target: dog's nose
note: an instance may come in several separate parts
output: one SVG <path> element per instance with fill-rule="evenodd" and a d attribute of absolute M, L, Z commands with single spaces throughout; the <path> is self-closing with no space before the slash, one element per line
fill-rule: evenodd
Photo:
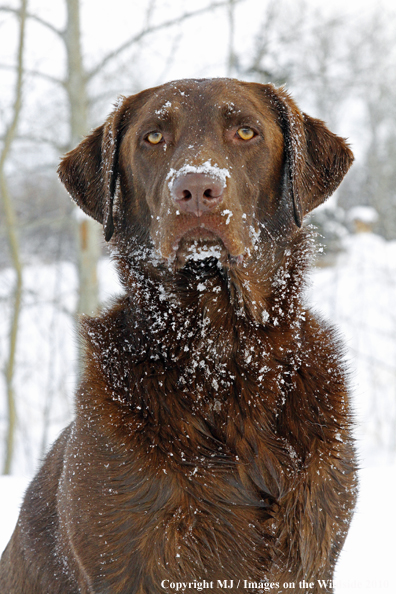
<path fill-rule="evenodd" d="M 175 179 L 171 190 L 172 196 L 178 207 L 181 211 L 199 216 L 211 210 L 221 202 L 223 198 L 224 184 L 221 180 L 203 173 L 187 173 Z"/>

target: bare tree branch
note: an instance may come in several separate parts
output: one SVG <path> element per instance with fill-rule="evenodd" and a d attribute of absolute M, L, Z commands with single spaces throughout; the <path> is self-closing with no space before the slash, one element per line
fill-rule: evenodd
<path fill-rule="evenodd" d="M 215 9 L 223 7 L 228 5 L 228 0 L 217 2 L 215 2 L 208 6 L 195 11 L 187 12 L 182 15 L 159 24 L 158 25 L 148 26 L 136 35 L 130 38 L 116 49 L 107 54 L 91 71 L 87 73 L 87 79 L 88 81 L 95 77 L 109 62 L 117 57 L 126 50 L 146 36 L 154 32 L 162 30 L 178 24 L 186 20 Z M 244 0 L 235 0 L 235 3 L 243 1 Z"/>
<path fill-rule="evenodd" d="M 31 13 L 27 13 L 26 18 L 37 22 L 51 31 L 57 35 L 62 38 L 64 37 L 64 31 L 60 30 L 53 25 L 49 22 L 42 18 L 37 15 Z M 15 9 L 11 7 L 0 7 L 0 12 L 6 12 L 14 14 L 19 16 L 20 12 L 20 9 Z"/>
<path fill-rule="evenodd" d="M 147 7 L 145 18 L 145 24 L 144 29 L 148 28 L 150 25 L 150 21 L 155 9 L 156 0 L 150 0 Z"/>
<path fill-rule="evenodd" d="M 51 138 L 34 134 L 30 135 L 26 134 L 18 134 L 15 141 L 24 142 L 30 142 L 36 144 L 46 144 L 50 146 L 55 149 L 58 154 L 62 154 L 66 152 L 69 148 L 69 143 L 65 142 L 63 143 L 57 142 L 55 138 Z"/>
<path fill-rule="evenodd" d="M 8 418 L 8 422 L 4 468 L 4 474 L 10 474 L 13 455 L 15 433 L 17 418 L 13 381 L 18 328 L 22 297 L 22 266 L 19 253 L 19 244 L 16 229 L 16 218 L 4 170 L 4 166 L 16 134 L 22 103 L 23 65 L 27 0 L 21 0 L 21 7 L 18 12 L 20 21 L 17 67 L 17 78 L 15 88 L 15 97 L 11 122 L 6 130 L 3 147 L 0 156 L 0 190 L 5 214 L 8 239 L 13 265 L 16 275 L 16 282 L 14 293 L 13 313 L 10 331 L 9 346 L 9 355 L 6 367 L 6 375 Z"/>
<path fill-rule="evenodd" d="M 59 79 L 51 75 L 35 70 L 28 70 L 24 70 L 25 75 L 36 76 L 37 76 L 55 84 L 65 87 L 65 82 L 61 79 Z M 0 62 L 0 69 L 6 70 L 10 70 L 14 71 L 15 67 L 11 65 L 7 64 L 1 64 Z"/>

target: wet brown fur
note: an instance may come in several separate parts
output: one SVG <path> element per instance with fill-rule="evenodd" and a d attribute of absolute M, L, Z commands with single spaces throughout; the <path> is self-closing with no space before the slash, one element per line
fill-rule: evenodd
<path fill-rule="evenodd" d="M 355 457 L 351 434 L 351 420 L 342 350 L 334 330 L 307 310 L 301 294 L 312 251 L 311 230 L 301 227 L 302 217 L 334 191 L 353 160 L 345 141 L 329 132 L 323 123 L 302 113 L 285 91 L 271 86 L 224 80 L 176 81 L 123 100 L 106 122 L 63 159 L 59 175 L 78 204 L 90 215 L 102 222 L 126 292 L 97 318 L 83 318 L 81 331 L 86 345 L 86 368 L 76 396 L 76 420 L 61 434 L 27 492 L 14 534 L 1 560 L 0 591 L 9 594 L 105 593 L 136 594 L 165 592 L 161 580 L 215 582 L 207 591 L 237 592 L 237 580 L 273 582 L 272 592 L 331 592 L 333 587 L 320 588 L 316 580 L 330 580 L 349 525 L 356 497 Z M 230 170 L 222 206 L 234 213 L 227 226 L 219 209 L 201 220 L 221 248 L 221 257 L 192 262 L 186 255 L 193 242 L 188 234 L 194 220 L 177 214 L 168 189 L 166 173 L 187 163 L 201 164 L 207 161 Z M 168 145 L 154 149 L 144 139 L 156 114 Z M 232 135 L 240 125 L 259 126 L 251 144 L 242 144 Z M 216 580 L 235 580 L 232 588 L 223 588 Z M 299 581 L 315 582 L 312 589 L 299 589 Z M 170 242 L 184 232 L 175 250 Z"/>

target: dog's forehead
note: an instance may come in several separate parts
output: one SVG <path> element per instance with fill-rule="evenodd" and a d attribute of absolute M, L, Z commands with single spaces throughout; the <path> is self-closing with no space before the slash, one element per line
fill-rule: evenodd
<path fill-rule="evenodd" d="M 231 79 L 189 79 L 171 82 L 156 88 L 146 104 L 145 109 L 147 115 L 154 116 L 160 119 L 166 119 L 171 116 L 175 117 L 187 114 L 190 119 L 195 116 L 206 115 L 213 118 L 216 114 L 235 116 L 248 112 L 259 113 L 265 110 L 264 103 L 258 99 L 248 83 L 244 83 Z"/>

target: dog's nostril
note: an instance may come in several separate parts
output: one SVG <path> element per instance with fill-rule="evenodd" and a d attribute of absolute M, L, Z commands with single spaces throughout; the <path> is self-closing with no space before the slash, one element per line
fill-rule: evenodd
<path fill-rule="evenodd" d="M 214 189 L 210 188 L 206 190 L 205 190 L 203 194 L 205 198 L 211 198 L 218 197 L 214 195 L 213 190 Z"/>
<path fill-rule="evenodd" d="M 183 201 L 187 201 L 191 199 L 192 197 L 192 195 L 190 191 L 188 190 L 184 190 L 182 194 L 182 199 Z"/>

